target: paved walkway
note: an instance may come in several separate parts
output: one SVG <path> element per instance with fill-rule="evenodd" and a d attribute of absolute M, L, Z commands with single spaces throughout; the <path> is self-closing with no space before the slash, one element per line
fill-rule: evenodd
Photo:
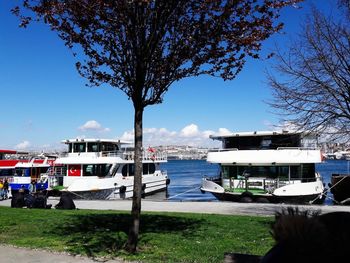
<path fill-rule="evenodd" d="M 272 216 L 278 211 L 280 211 L 284 208 L 291 206 L 297 206 L 295 205 L 285 204 L 274 204 L 252 203 L 219 202 L 214 201 L 210 202 L 193 202 L 189 201 L 181 202 L 168 201 L 148 200 L 142 200 L 142 211 L 165 212 L 177 212 L 196 213 L 215 214 L 238 215 Z M 113 210 L 127 211 L 131 211 L 132 204 L 132 200 L 74 200 L 75 205 L 79 209 Z M 350 212 L 350 206 L 328 205 L 297 205 L 302 210 L 307 209 L 320 211 L 321 213 L 325 213 L 337 211 L 345 211 Z M 57 204 L 58 200 L 57 198 L 49 198 L 47 203 L 53 205 Z M 10 200 L 0 201 L 0 206 L 10 206 Z"/>
<path fill-rule="evenodd" d="M 269 204 L 220 202 L 178 202 L 142 200 L 142 211 L 167 212 L 185 212 L 198 213 L 215 214 L 238 215 L 248 215 L 271 216 L 282 209 L 291 205 L 283 204 Z M 13 263 L 20 263 L 24 262 L 29 263 L 84 263 L 101 262 L 101 260 L 97 261 L 86 257 L 72 256 L 67 254 L 48 252 L 49 251 L 34 250 L 4 246 L 0 245 L 0 262 Z M 101 201 L 84 200 L 74 200 L 75 204 L 78 209 L 113 210 L 130 211 L 132 203 L 131 200 Z M 337 211 L 345 211 L 350 212 L 350 206 L 332 206 L 310 205 L 297 205 L 301 209 L 316 210 L 325 213 Z M 51 197 L 47 204 L 55 205 L 59 200 Z M 0 201 L 0 206 L 10 206 L 10 200 Z M 111 263 L 118 263 L 126 261 L 111 260 L 102 262 Z"/>
<path fill-rule="evenodd" d="M 48 251 L 22 248 L 18 248 L 10 246 L 6 246 L 0 245 L 0 262 L 3 263 L 94 263 L 98 262 L 111 263 L 121 263 L 127 261 L 117 260 L 95 260 L 85 257 L 77 256 L 73 256 L 63 253 L 50 252 Z"/>

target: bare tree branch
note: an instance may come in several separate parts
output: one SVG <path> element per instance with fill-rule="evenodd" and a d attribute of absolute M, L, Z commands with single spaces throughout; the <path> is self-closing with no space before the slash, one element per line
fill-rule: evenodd
<path fill-rule="evenodd" d="M 350 36 L 350 27 L 349 20 L 345 19 L 337 23 L 334 18 L 325 16 L 314 8 L 311 15 L 305 22 L 303 33 L 299 36 L 299 40 L 292 43 L 290 47 L 287 56 L 280 51 L 276 52 L 277 64 L 275 68 L 281 77 L 279 79 L 270 73 L 268 75 L 268 79 L 273 91 L 273 100 L 268 103 L 280 114 L 284 121 L 289 121 L 304 129 L 321 131 L 331 136 L 331 138 L 335 139 L 340 137 L 350 139 Z"/>

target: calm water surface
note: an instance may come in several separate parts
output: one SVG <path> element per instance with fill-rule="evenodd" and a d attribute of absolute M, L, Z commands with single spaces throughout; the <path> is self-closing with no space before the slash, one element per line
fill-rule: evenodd
<path fill-rule="evenodd" d="M 219 165 L 215 164 L 210 164 L 203 160 L 171 160 L 161 166 L 162 170 L 166 170 L 171 181 L 166 194 L 169 201 L 218 201 L 209 193 L 202 194 L 199 189 L 201 182 L 201 178 L 204 176 L 216 176 L 219 172 Z M 343 160 L 328 160 L 324 162 L 316 165 L 316 169 L 321 175 L 327 188 L 330 181 L 332 173 L 349 173 L 350 162 Z M 327 205 L 332 205 L 332 194 L 328 193 L 325 203 Z M 151 196 L 147 198 L 156 198 L 165 199 L 165 193 L 161 193 L 157 196 Z"/>

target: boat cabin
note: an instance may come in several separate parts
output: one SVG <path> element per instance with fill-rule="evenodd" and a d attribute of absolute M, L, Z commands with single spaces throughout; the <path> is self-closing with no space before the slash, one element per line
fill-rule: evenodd
<path fill-rule="evenodd" d="M 235 133 L 230 135 L 218 136 L 210 136 L 210 138 L 222 141 L 222 148 L 225 149 L 252 150 L 270 150 L 282 148 L 317 148 L 317 135 L 309 133 L 295 132 L 282 131 L 280 132 L 249 132 Z"/>
<path fill-rule="evenodd" d="M 317 138 L 316 134 L 297 132 L 280 131 L 278 132 L 246 132 L 220 136 L 211 136 L 211 138 L 222 141 L 222 149 L 217 151 L 209 152 L 208 157 L 209 162 L 221 164 L 221 172 L 222 186 L 230 188 L 246 188 L 248 184 L 249 187 L 265 189 L 270 185 L 283 184 L 289 182 L 311 182 L 316 180 L 315 163 L 321 162 L 321 156 L 320 151 L 317 147 Z"/>
<path fill-rule="evenodd" d="M 86 139 L 75 139 L 71 140 L 66 140 L 62 142 L 68 145 L 68 153 L 87 153 L 116 152 L 120 150 L 120 145 L 123 144 L 130 143 L 128 142 L 122 142 L 119 140 L 106 140 Z"/>

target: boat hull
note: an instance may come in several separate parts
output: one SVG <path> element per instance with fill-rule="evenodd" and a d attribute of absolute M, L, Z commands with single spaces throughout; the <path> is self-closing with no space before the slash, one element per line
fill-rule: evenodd
<path fill-rule="evenodd" d="M 248 203 L 252 202 L 257 203 L 279 203 L 302 204 L 319 204 L 323 203 L 324 199 L 320 194 L 316 194 L 301 196 L 277 196 L 270 194 L 261 195 L 257 194 L 258 195 L 243 194 L 227 192 L 221 193 L 215 193 L 215 192 L 211 194 L 213 194 L 218 200 L 222 201 L 241 202 Z"/>
<path fill-rule="evenodd" d="M 83 178 L 77 179 L 67 185 L 61 190 L 69 193 L 75 199 L 100 200 L 108 200 L 123 199 L 132 198 L 133 194 L 133 187 L 134 179 L 133 177 L 117 178 L 116 177 L 110 178 L 103 178 L 93 177 L 87 178 Z M 168 185 L 170 182 L 166 175 L 160 175 L 158 176 L 152 175 L 150 176 L 143 176 L 142 187 L 142 195 L 144 196 L 153 194 L 162 191 L 166 190 Z M 55 190 L 51 190 L 52 195 L 55 195 Z"/>
<path fill-rule="evenodd" d="M 313 191 L 309 191 L 309 193 L 305 190 L 303 194 L 279 194 L 279 195 L 272 193 L 256 193 L 252 190 L 248 189 L 247 191 L 238 191 L 236 192 L 227 190 L 215 182 L 204 178 L 202 181 L 202 185 L 201 190 L 204 192 L 209 192 L 213 194 L 218 200 L 223 201 L 243 202 L 272 203 L 280 203 L 303 204 L 318 204 L 323 203 L 326 193 L 321 182 L 317 181 L 312 183 L 304 183 L 304 185 L 308 185 L 308 188 L 313 189 L 318 189 L 318 192 Z M 283 191 L 276 191 L 279 192 L 284 192 L 283 189 L 289 186 L 284 186 L 279 189 Z M 294 188 L 296 185 L 290 185 L 290 188 Z"/>

